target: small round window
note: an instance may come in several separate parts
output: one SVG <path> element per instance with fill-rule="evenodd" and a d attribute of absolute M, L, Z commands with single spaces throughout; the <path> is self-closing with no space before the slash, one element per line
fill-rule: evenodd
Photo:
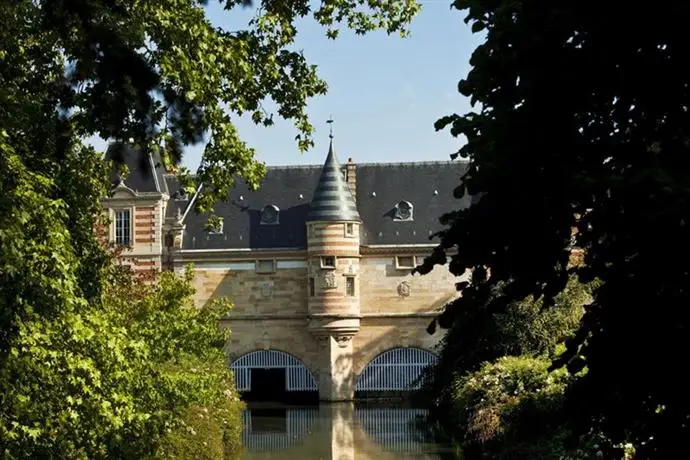
<path fill-rule="evenodd" d="M 261 215 L 261 224 L 269 225 L 278 224 L 279 222 L 279 208 L 274 205 L 268 205 L 263 208 Z"/>
<path fill-rule="evenodd" d="M 404 200 L 399 202 L 396 206 L 396 210 L 395 215 L 396 220 L 413 220 L 413 205 L 409 202 Z"/>

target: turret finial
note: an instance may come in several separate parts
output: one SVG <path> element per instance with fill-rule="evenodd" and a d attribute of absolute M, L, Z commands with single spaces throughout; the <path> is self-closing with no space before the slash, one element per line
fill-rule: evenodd
<path fill-rule="evenodd" d="M 333 139 L 333 123 L 334 121 L 332 115 L 330 115 L 328 120 L 325 122 L 329 124 L 329 138 L 332 139 Z"/>

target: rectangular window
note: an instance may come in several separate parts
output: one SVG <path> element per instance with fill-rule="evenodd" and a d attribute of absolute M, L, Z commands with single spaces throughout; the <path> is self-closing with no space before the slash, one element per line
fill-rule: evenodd
<path fill-rule="evenodd" d="M 313 297 L 314 295 L 315 297 L 315 279 L 312 277 L 310 277 L 309 280 L 309 296 Z"/>
<path fill-rule="evenodd" d="M 355 296 L 355 278 L 351 276 L 347 276 L 349 277 L 346 277 L 346 295 L 349 296 Z"/>
<path fill-rule="evenodd" d="M 396 269 L 411 269 L 415 268 L 415 256 L 396 256 Z"/>
<path fill-rule="evenodd" d="M 336 268 L 336 261 L 335 256 L 322 256 L 321 259 L 321 268 L 325 268 L 334 269 Z"/>
<path fill-rule="evenodd" d="M 354 223 L 346 223 L 345 226 L 345 236 L 350 237 L 356 236 L 355 235 L 354 228 Z"/>
<path fill-rule="evenodd" d="M 256 273 L 274 273 L 275 271 L 275 261 L 273 260 L 257 260 L 256 263 L 255 267 L 256 269 Z"/>
<path fill-rule="evenodd" d="M 131 210 L 127 209 L 128 210 L 115 210 L 115 243 L 122 245 L 131 245 Z"/>

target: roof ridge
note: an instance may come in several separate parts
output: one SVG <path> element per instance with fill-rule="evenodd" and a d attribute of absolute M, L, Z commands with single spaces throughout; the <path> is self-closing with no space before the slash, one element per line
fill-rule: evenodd
<path fill-rule="evenodd" d="M 382 161 L 378 162 L 361 162 L 363 163 L 353 162 L 356 166 L 393 166 L 398 165 L 405 166 L 409 165 L 413 166 L 420 165 L 429 165 L 459 163 L 468 163 L 468 160 L 462 159 L 456 159 L 454 160 L 427 160 L 427 161 L 387 162 Z M 323 166 L 318 164 L 300 164 L 298 165 L 266 165 L 267 169 L 308 169 L 319 168 Z M 345 165 L 341 164 L 339 165 L 343 166 Z"/>
<path fill-rule="evenodd" d="M 454 160 L 432 160 L 424 161 L 402 162 L 367 162 L 359 163 L 355 162 L 351 163 L 358 167 L 363 166 L 411 166 L 432 165 L 455 164 L 466 164 L 470 161 L 463 159 L 458 159 Z M 274 169 L 286 169 L 290 170 L 305 169 L 318 169 L 323 167 L 323 165 L 315 164 L 309 164 L 287 165 L 266 165 L 267 170 Z M 167 172 L 163 173 L 165 177 L 176 177 L 178 174 Z M 193 178 L 197 177 L 197 173 L 190 173 L 190 177 Z M 338 164 L 343 168 L 344 164 Z"/>
<path fill-rule="evenodd" d="M 316 164 L 300 164 L 298 165 L 266 165 L 267 170 L 268 169 L 315 169 L 320 168 L 324 165 Z"/>
<path fill-rule="evenodd" d="M 468 161 L 463 159 L 458 159 L 456 160 L 434 160 L 422 161 L 400 162 L 373 162 L 355 163 L 357 167 L 362 166 L 408 166 L 431 165 L 454 164 L 464 163 L 468 163 Z"/>

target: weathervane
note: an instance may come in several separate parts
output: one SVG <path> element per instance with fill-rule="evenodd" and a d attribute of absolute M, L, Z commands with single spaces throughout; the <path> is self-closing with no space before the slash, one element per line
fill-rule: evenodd
<path fill-rule="evenodd" d="M 329 118 L 326 122 L 330 125 L 329 132 L 329 138 L 332 139 L 333 139 L 333 119 L 331 114 Z"/>

